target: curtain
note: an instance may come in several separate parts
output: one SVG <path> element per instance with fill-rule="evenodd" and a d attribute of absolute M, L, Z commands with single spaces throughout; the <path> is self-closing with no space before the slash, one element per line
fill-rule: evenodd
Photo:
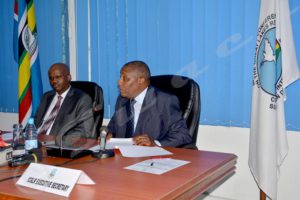
<path fill-rule="evenodd" d="M 105 117 L 110 118 L 114 111 L 114 104 L 118 95 L 117 82 L 122 65 L 131 60 L 144 60 L 149 66 L 153 75 L 166 74 L 177 74 L 191 77 L 200 85 L 201 91 L 202 108 L 200 124 L 245 127 L 249 127 L 250 118 L 253 69 L 259 11 L 259 1 L 245 0 L 159 0 L 90 0 L 89 4 L 85 1 L 77 1 L 77 33 L 80 39 L 78 43 L 78 79 L 86 80 L 88 76 L 87 65 L 88 54 L 86 49 L 90 49 L 91 64 L 90 79 L 102 86 L 104 90 L 105 100 Z M 287 91 L 288 99 L 286 106 L 286 114 L 287 128 L 291 130 L 300 130 L 300 115 L 293 110 L 300 110 L 298 103 L 300 96 L 299 90 L 300 83 L 296 82 Z M 299 35 L 300 3 L 295 0 L 290 0 L 296 47 L 299 49 Z M 91 44 L 88 48 L 86 37 L 88 33 L 87 10 L 89 10 L 90 22 L 90 36 Z"/>

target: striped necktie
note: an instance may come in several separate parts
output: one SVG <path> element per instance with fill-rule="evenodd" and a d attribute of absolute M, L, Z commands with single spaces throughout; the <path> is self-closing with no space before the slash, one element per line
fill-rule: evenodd
<path fill-rule="evenodd" d="M 124 137 L 128 138 L 132 137 L 132 136 L 134 132 L 134 105 L 136 102 L 137 101 L 133 99 L 129 101 L 128 100 L 127 109 L 127 113 L 129 117 L 129 121 L 127 123 L 126 132 L 126 136 Z"/>
<path fill-rule="evenodd" d="M 42 127 L 39 132 L 39 134 L 46 134 L 48 129 L 49 129 L 52 124 L 54 121 L 59 111 L 61 103 L 62 96 L 58 96 L 58 99 L 54 107 L 49 115 L 47 119 L 44 123 Z"/>

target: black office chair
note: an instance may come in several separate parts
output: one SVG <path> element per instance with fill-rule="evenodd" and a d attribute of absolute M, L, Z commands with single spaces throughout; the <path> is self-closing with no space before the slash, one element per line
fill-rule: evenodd
<path fill-rule="evenodd" d="M 101 87 L 97 84 L 93 82 L 83 81 L 71 81 L 71 83 L 70 83 L 72 87 L 79 89 L 88 94 L 91 98 L 93 103 L 94 121 L 93 134 L 94 132 L 98 138 L 99 135 L 99 130 L 102 125 L 104 112 L 104 106 L 103 91 Z"/>
<path fill-rule="evenodd" d="M 192 142 L 193 143 L 181 146 L 184 148 L 188 148 L 197 149 L 196 145 L 197 139 L 199 122 L 201 106 L 200 93 L 200 89 L 198 84 L 194 80 L 187 77 L 176 75 L 161 75 L 157 76 L 152 76 L 150 79 L 150 84 L 155 87 L 161 90 L 177 96 L 180 104 L 180 107 L 182 111 L 183 117 L 186 121 L 187 126 L 189 133 L 192 137 Z"/>

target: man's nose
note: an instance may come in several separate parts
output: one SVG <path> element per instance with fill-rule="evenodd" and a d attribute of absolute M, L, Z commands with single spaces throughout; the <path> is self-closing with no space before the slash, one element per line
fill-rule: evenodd
<path fill-rule="evenodd" d="M 57 83 L 57 79 L 55 78 L 54 77 L 51 81 L 52 84 Z"/>
<path fill-rule="evenodd" d="M 121 79 L 119 79 L 118 82 L 118 87 L 120 87 L 122 83 L 121 84 Z"/>

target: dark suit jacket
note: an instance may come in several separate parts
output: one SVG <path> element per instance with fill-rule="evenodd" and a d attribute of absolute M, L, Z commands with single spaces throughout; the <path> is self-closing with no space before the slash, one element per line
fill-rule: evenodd
<path fill-rule="evenodd" d="M 182 113 L 179 107 L 179 103 L 177 97 L 166 93 L 159 90 L 153 87 L 149 86 L 143 103 L 139 117 L 134 134 L 148 134 L 151 138 L 160 142 L 162 146 L 170 146 L 177 147 L 181 145 L 190 143 L 192 139 L 188 132 L 186 124 L 182 117 Z M 117 100 L 115 108 L 115 112 L 112 118 L 109 123 L 108 128 L 114 137 L 120 138 L 124 138 L 126 133 L 126 128 L 129 117 L 126 111 L 126 104 L 130 101 L 126 98 L 119 96 Z"/>
<path fill-rule="evenodd" d="M 71 87 L 64 100 L 57 115 L 50 132 L 50 135 L 56 135 L 56 143 L 59 144 L 61 143 L 61 138 L 63 135 L 64 143 L 65 145 L 70 146 L 74 143 L 80 138 L 84 138 L 88 137 L 93 139 L 95 136 L 92 131 L 93 123 L 94 123 L 92 107 L 92 101 L 89 95 L 86 94 L 80 90 Z M 42 125 L 44 116 L 45 115 L 52 100 L 55 95 L 55 91 L 52 90 L 45 93 L 42 98 L 40 105 L 35 116 L 35 123 L 38 129 Z"/>

